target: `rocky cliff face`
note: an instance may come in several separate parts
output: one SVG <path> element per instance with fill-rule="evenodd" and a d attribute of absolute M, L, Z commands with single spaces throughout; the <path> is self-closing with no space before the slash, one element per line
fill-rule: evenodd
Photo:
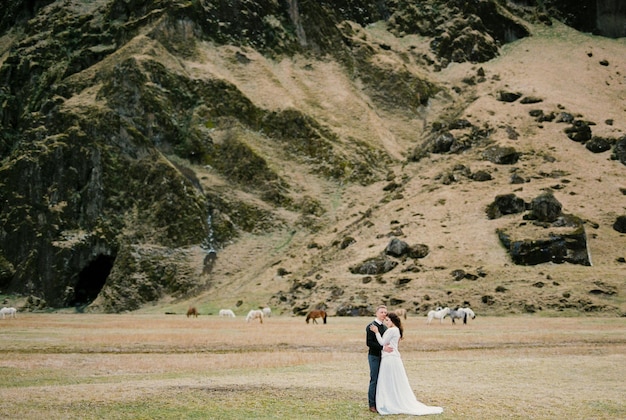
<path fill-rule="evenodd" d="M 574 21 L 591 6 L 566 7 L 557 2 L 546 2 L 548 10 L 521 1 L 509 7 L 494 1 L 286 1 L 261 0 L 219 1 L 145 0 L 73 1 L 10 1 L 0 13 L 1 46 L 0 55 L 0 159 L 0 286 L 3 291 L 31 295 L 53 307 L 75 306 L 108 311 L 133 310 L 167 295 L 181 299 L 212 287 L 211 266 L 215 253 L 247 233 L 287 228 L 316 232 L 328 227 L 323 216 L 330 206 L 291 171 L 313 174 L 328 185 L 368 185 L 385 180 L 395 183 L 390 168 L 406 158 L 414 162 L 429 149 L 433 137 L 454 127 L 436 125 L 421 148 L 401 142 L 391 148 L 362 133 L 378 129 L 376 121 L 355 122 L 349 129 L 330 118 L 325 100 L 305 106 L 287 99 L 281 106 L 261 94 L 253 79 L 273 76 L 252 71 L 262 62 L 278 67 L 287 60 L 300 60 L 302 72 L 336 65 L 351 85 L 350 89 L 381 117 L 423 120 L 425 106 L 436 96 L 448 95 L 448 90 L 427 75 L 457 63 L 482 63 L 497 57 L 503 44 L 530 36 L 522 18 L 532 10 Z M 405 49 L 394 49 L 382 39 L 373 39 L 363 28 L 381 21 L 390 36 L 418 41 Z M 608 28 L 608 16 L 621 15 L 620 6 L 596 3 L 599 28 Z M 462 127 L 478 143 L 489 135 L 477 127 Z M 292 88 L 310 92 L 314 87 L 294 84 Z M 215 59 L 234 71 L 228 73 L 217 65 Z M 223 184 L 207 182 L 215 176 Z M 416 132 L 411 143 L 423 137 Z"/>
<path fill-rule="evenodd" d="M 581 2 L 563 1 L 551 1 L 545 2 L 547 8 L 556 17 L 582 31 L 591 32 L 608 37 L 617 38 L 626 36 L 626 28 L 624 24 L 626 21 L 626 5 L 619 1 L 613 0 L 590 0 Z"/>

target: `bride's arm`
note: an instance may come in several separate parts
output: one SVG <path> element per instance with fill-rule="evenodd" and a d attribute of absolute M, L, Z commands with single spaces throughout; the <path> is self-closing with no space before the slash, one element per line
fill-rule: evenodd
<path fill-rule="evenodd" d="M 382 337 L 381 335 L 377 328 L 371 330 L 375 332 L 376 339 L 381 346 L 383 346 L 383 351 L 386 352 L 393 352 L 393 346 L 390 345 L 391 337 L 391 335 L 386 333 L 388 332 L 386 330 Z"/>
<path fill-rule="evenodd" d="M 383 342 L 381 344 L 383 347 L 383 351 L 387 353 L 390 353 L 394 351 L 394 347 L 391 343 L 391 340 L 393 336 L 393 334 L 391 331 L 387 330 L 383 336 L 382 339 Z"/>
<path fill-rule="evenodd" d="M 385 332 L 381 337 L 380 333 L 376 333 L 376 336 L 378 341 L 383 347 L 390 344 L 391 339 L 392 335 L 386 331 Z"/>

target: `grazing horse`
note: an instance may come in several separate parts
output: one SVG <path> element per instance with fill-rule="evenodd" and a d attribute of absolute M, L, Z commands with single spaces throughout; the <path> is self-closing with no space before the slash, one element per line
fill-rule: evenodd
<path fill-rule="evenodd" d="M 468 307 L 462 308 L 459 309 L 467 313 L 468 317 L 472 318 L 470 319 L 475 319 L 476 317 L 475 313 L 474 312 L 471 308 Z"/>
<path fill-rule="evenodd" d="M 403 317 L 406 321 L 407 317 L 407 313 L 406 309 L 400 308 L 397 309 L 393 311 L 398 317 Z"/>
<path fill-rule="evenodd" d="M 11 318 L 16 318 L 16 316 L 17 310 L 13 307 L 2 307 L 4 308 L 0 309 L 0 314 L 2 315 L 2 319 L 6 319 L 4 318 L 8 315 Z"/>
<path fill-rule="evenodd" d="M 266 307 L 262 309 L 265 318 L 270 317 L 271 317 L 271 312 L 272 314 L 271 308 L 267 307 Z"/>
<path fill-rule="evenodd" d="M 449 315 L 451 319 L 453 324 L 455 324 L 455 319 L 463 319 L 463 324 L 467 324 L 467 319 L 468 315 L 465 311 L 460 308 L 456 308 L 456 309 L 450 311 Z"/>
<path fill-rule="evenodd" d="M 228 309 L 221 309 L 219 312 L 219 316 L 222 317 L 236 317 L 236 316 L 232 310 Z"/>
<path fill-rule="evenodd" d="M 255 319 L 259 319 L 259 320 L 262 325 L 264 316 L 262 310 L 250 310 L 246 318 L 246 322 L 250 322 L 250 321 Z"/>
<path fill-rule="evenodd" d="M 311 322 L 317 324 L 316 318 L 321 318 L 323 319 L 323 323 L 326 324 L 327 322 L 327 315 L 326 311 L 322 310 L 312 310 L 307 314 L 306 321 L 307 325 L 311 319 L 314 322 Z"/>
<path fill-rule="evenodd" d="M 446 316 L 450 314 L 450 308 L 446 307 L 442 309 L 441 308 L 437 308 L 437 310 L 432 310 L 428 312 L 428 314 L 427 323 L 430 324 L 434 318 L 439 319 L 441 324 L 443 320 Z"/>
<path fill-rule="evenodd" d="M 189 307 L 189 308 L 186 315 L 188 318 L 192 316 L 196 317 L 197 319 L 198 315 L 199 315 L 197 310 L 196 307 Z"/>

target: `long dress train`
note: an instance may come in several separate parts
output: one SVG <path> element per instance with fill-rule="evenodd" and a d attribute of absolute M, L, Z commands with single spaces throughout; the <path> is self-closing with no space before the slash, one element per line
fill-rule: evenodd
<path fill-rule="evenodd" d="M 381 362 L 376 394 L 376 406 L 378 411 L 381 415 L 394 414 L 403 414 L 420 415 L 439 414 L 443 412 L 443 407 L 428 406 L 418 401 L 415 396 L 410 385 L 398 348 L 398 344 L 400 339 L 400 330 L 396 327 L 391 327 L 385 331 L 382 337 L 377 333 L 377 339 L 383 346 L 388 344 L 393 348 L 393 352 L 383 352 Z"/>

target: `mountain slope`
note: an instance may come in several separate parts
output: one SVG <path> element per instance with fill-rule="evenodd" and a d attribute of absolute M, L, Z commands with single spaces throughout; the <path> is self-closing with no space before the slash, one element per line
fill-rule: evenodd
<path fill-rule="evenodd" d="M 383 180 L 367 188 L 338 188 L 322 195 L 337 199 L 339 205 L 327 215 L 329 227 L 311 238 L 308 234 L 297 235 L 289 241 L 290 249 L 274 248 L 286 244 L 290 236 L 286 233 L 273 247 L 268 237 L 266 257 L 250 273 L 244 267 L 234 273 L 223 273 L 222 286 L 204 296 L 218 306 L 231 306 L 242 296 L 256 296 L 256 303 L 281 305 L 281 297 L 293 307 L 305 309 L 323 303 L 334 309 L 348 305 L 367 306 L 379 301 L 406 301 L 402 304 L 423 313 L 431 306 L 471 304 L 483 311 L 534 311 L 542 309 L 596 311 L 622 307 L 618 295 L 623 294 L 623 269 L 624 235 L 611 229 L 616 216 L 624 212 L 623 183 L 624 164 L 609 158 L 609 153 L 595 154 L 564 135 L 564 125 L 553 122 L 538 123 L 528 112 L 540 108 L 546 113 L 566 110 L 596 124 L 592 127 L 595 135 L 611 138 L 623 137 L 623 110 L 619 105 L 624 95 L 624 80 L 620 73 L 623 42 L 583 35 L 561 25 L 551 28 L 536 27 L 534 36 L 505 47 L 499 58 L 479 65 L 457 64 L 428 75 L 452 91 L 455 86 L 462 87 L 462 95 L 436 99 L 417 121 L 381 114 L 379 127 L 389 123 L 395 132 L 378 138 L 387 150 L 393 150 L 400 143 L 407 149 L 420 139 L 406 133 L 420 133 L 423 126 L 437 120 L 441 109 L 458 107 L 458 116 L 495 129 L 490 138 L 497 143 L 512 144 L 523 154 L 515 171 L 530 181 L 520 186 L 510 184 L 511 168 L 482 160 L 478 152 L 439 156 L 415 163 L 399 162 L 387 168 L 402 185 L 402 198 L 394 200 L 392 194 L 382 191 L 389 181 Z M 546 190 L 552 190 L 566 212 L 575 214 L 584 219 L 593 267 L 583 267 L 570 264 L 544 264 L 532 267 L 514 266 L 495 234 L 496 228 L 511 222 L 507 220 L 488 220 L 485 209 L 497 195 L 514 192 L 528 201 Z M 349 266 L 380 253 L 390 240 L 389 233 L 400 225 L 405 240 L 427 243 L 432 252 L 421 261 L 418 272 L 401 273 L 398 269 L 377 281 L 363 285 L 362 276 L 350 275 Z M 465 179 L 450 185 L 442 185 L 436 177 L 456 165 L 469 166 L 473 173 L 483 168 L 494 175 L 493 181 L 481 183 Z M 243 245 L 244 241 L 224 250 L 218 258 L 215 270 L 233 269 L 246 253 L 257 254 Z M 517 91 L 544 99 L 538 104 L 503 103 L 496 99 L 500 90 Z M 455 269 L 488 274 L 475 281 L 455 281 L 450 273 Z M 485 82 L 468 85 L 462 81 L 475 75 L 480 66 L 485 72 Z M 356 243 L 343 251 L 332 245 L 346 236 L 355 237 Z M 517 140 L 509 140 L 506 126 L 521 134 Z M 300 286 L 310 279 L 317 283 L 312 292 Z M 395 282 L 403 277 L 412 279 L 407 285 L 396 286 Z M 277 266 L 291 273 L 284 276 L 277 276 Z M 605 290 L 604 300 L 589 291 Z M 321 92 L 333 91 L 328 85 L 320 84 Z M 599 63 L 605 58 L 611 63 L 605 67 Z"/>
<path fill-rule="evenodd" d="M 282 313 L 301 314 L 316 306 L 326 306 L 332 314 L 365 314 L 380 301 L 421 314 L 436 306 L 470 305 L 479 313 L 554 311 L 624 314 L 624 236 L 611 227 L 624 210 L 624 159 L 620 153 L 624 127 L 623 41 L 582 34 L 555 21 L 550 26 L 524 20 L 495 2 L 465 3 L 433 1 L 419 6 L 393 2 L 285 2 L 243 1 L 235 8 L 218 2 L 64 1 L 37 8 L 34 18 L 4 33 L 0 75 L 3 81 L 1 195 L 3 224 L 0 286 L 21 295 L 31 309 L 47 305 L 96 311 L 157 310 L 179 311 L 194 303 L 204 312 L 232 306 L 243 312 L 268 303 Z M 547 256 L 558 262 L 516 266 L 497 229 L 528 246 L 550 239 Z M 537 220 L 531 203 L 548 190 L 561 206 L 557 220 Z M 498 196 L 514 193 L 525 209 L 490 220 L 487 209 Z M 586 128 L 610 146 L 604 153 L 591 153 L 585 146 L 593 141 L 571 141 L 565 130 Z M 414 254 L 390 255 L 384 251 L 393 239 L 407 242 Z M 498 163 L 491 158 L 495 147 L 514 149 L 516 162 Z M 593 265 L 566 262 L 575 241 Z M 572 121 L 557 122 L 566 113 Z"/>
<path fill-rule="evenodd" d="M 387 168 L 401 187 L 401 195 L 383 191 L 390 181 L 382 180 L 369 187 L 341 186 L 316 196 L 336 201 L 324 218 L 326 227 L 313 235 L 302 233 L 252 237 L 219 252 L 215 272 L 223 284 L 196 301 L 231 307 L 239 299 L 252 306 L 269 302 L 289 313 L 294 307 L 303 310 L 322 303 L 332 309 L 367 307 L 378 301 L 395 302 L 423 314 L 432 306 L 469 304 L 483 312 L 533 312 L 541 309 L 620 312 L 623 281 L 624 236 L 612 228 L 615 218 L 624 212 L 623 183 L 624 164 L 609 158 L 610 152 L 595 154 L 565 136 L 565 124 L 538 121 L 528 113 L 539 108 L 546 113 L 568 111 L 594 123 L 593 134 L 609 138 L 623 137 L 623 109 L 619 106 L 624 96 L 624 80 L 620 73 L 623 42 L 580 34 L 563 25 L 550 28 L 534 27 L 534 36 L 505 47 L 498 58 L 482 64 L 455 64 L 428 76 L 448 90 L 412 119 L 378 113 L 376 136 L 386 150 L 408 150 L 423 138 L 424 128 L 437 121 L 441 111 L 451 107 L 457 117 L 469 119 L 474 125 L 493 127 L 490 139 L 497 144 L 512 144 L 523 154 L 518 164 L 510 167 L 485 161 L 478 150 L 455 155 L 434 155 L 417 163 L 407 163 L 402 159 Z M 566 211 L 584 219 L 593 267 L 570 264 L 544 264 L 528 267 L 514 265 L 494 232 L 501 226 L 520 223 L 519 218 L 487 219 L 486 208 L 498 194 L 514 193 L 528 201 L 550 189 Z M 428 244 L 431 252 L 419 262 L 418 272 L 397 269 L 365 285 L 362 276 L 351 274 L 348 267 L 383 252 L 397 226 L 401 228 L 403 240 Z M 447 186 L 436 178 L 457 165 L 490 172 L 494 179 L 484 183 L 464 178 Z M 496 100 L 501 90 L 518 92 L 543 99 L 537 104 L 506 103 Z M 455 281 L 450 272 L 457 269 L 486 275 L 475 280 Z M 474 77 L 480 67 L 485 71 L 485 82 L 469 84 L 462 81 Z M 509 183 L 513 170 L 530 181 L 518 186 Z M 237 268 L 248 253 L 258 260 L 256 265 Z M 334 244 L 349 236 L 357 242 L 343 250 Z M 520 134 L 516 140 L 509 139 L 507 127 Z M 370 27 L 372 34 L 386 36 L 378 27 Z M 335 80 L 335 73 L 324 73 L 324 80 Z M 409 284 L 397 286 L 398 279 L 410 278 Z M 351 99 L 349 109 L 358 105 L 358 98 Z M 278 267 L 291 274 L 278 276 Z M 462 89 L 460 96 L 453 93 L 455 86 Z M 393 127 L 384 136 L 386 123 Z M 608 58 L 610 66 L 599 64 Z M 231 280 L 240 286 L 231 288 Z"/>

